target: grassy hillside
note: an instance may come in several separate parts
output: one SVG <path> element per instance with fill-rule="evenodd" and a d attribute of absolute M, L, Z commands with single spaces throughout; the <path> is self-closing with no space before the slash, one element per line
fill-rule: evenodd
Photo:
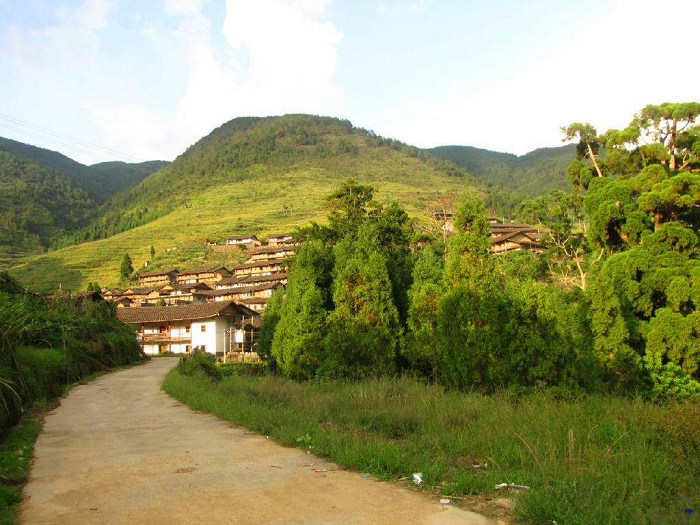
<path fill-rule="evenodd" d="M 504 190 L 509 191 L 522 198 L 526 198 L 546 193 L 552 189 L 570 190 L 570 185 L 566 176 L 566 170 L 571 161 L 575 159 L 575 144 L 552 148 L 541 148 L 519 157 L 509 153 L 502 153 L 466 146 L 443 146 L 427 150 L 439 158 L 451 161 L 467 170 L 476 179 L 492 190 Z"/>
<path fill-rule="evenodd" d="M 164 161 L 152 161 L 141 163 L 108 162 L 89 166 L 79 163 L 60 153 L 0 137 L 0 150 L 17 155 L 26 157 L 49 169 L 62 174 L 70 179 L 78 186 L 85 190 L 96 202 L 101 202 L 126 189 L 138 183 L 149 175 L 168 164 Z"/>
<path fill-rule="evenodd" d="M 349 176 L 376 187 L 378 200 L 384 201 L 399 200 L 413 215 L 437 198 L 461 192 L 469 183 L 465 172 L 422 151 L 353 127 L 348 121 L 302 115 L 290 115 L 285 117 L 236 119 L 223 125 L 191 147 L 170 165 L 147 178 L 133 189 L 116 197 L 109 204 L 112 211 L 92 227 L 93 233 L 103 236 L 122 231 L 106 238 L 69 247 L 37 257 L 11 271 L 12 275 L 34 290 L 50 290 L 61 284 L 64 289 L 81 289 L 90 281 L 105 285 L 117 285 L 121 258 L 128 251 L 138 269 L 149 259 L 150 245 L 156 248 L 156 264 L 194 266 L 211 256 L 204 247 L 205 240 L 252 232 L 263 234 L 287 230 L 323 218 L 323 199 Z"/>
<path fill-rule="evenodd" d="M 26 255 L 42 251 L 68 232 L 85 225 L 89 219 L 96 205 L 86 192 L 70 179 L 57 171 L 44 167 L 26 157 L 0 150 L 0 269 L 10 266 Z"/>

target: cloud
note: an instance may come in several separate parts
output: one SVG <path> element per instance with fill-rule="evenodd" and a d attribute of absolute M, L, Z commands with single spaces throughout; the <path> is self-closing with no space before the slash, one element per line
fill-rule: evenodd
<path fill-rule="evenodd" d="M 298 112 L 339 113 L 342 105 L 343 93 L 333 82 L 338 44 L 343 36 L 330 22 L 324 21 L 323 15 L 330 2 L 323 0 L 259 0 L 255 2 L 228 0 L 222 35 L 215 34 L 212 22 L 201 12 L 202 2 L 188 2 L 184 0 L 167 0 L 166 9 L 178 22 L 169 39 L 178 42 L 172 52 L 179 52 L 184 69 L 184 88 L 170 116 L 158 115 L 147 108 L 128 104 L 96 104 L 91 107 L 92 114 L 110 143 L 123 145 L 142 158 L 172 158 L 214 128 L 237 116 L 259 116 Z M 128 126 L 114 122 L 123 114 L 130 121 Z M 223 48 L 215 47 L 213 41 L 224 40 Z"/>
<path fill-rule="evenodd" d="M 646 0 L 614 0 L 593 23 L 574 34 L 534 67 L 513 72 L 508 76 L 491 78 L 488 86 L 469 90 L 458 98 L 445 101 L 433 101 L 433 105 L 406 119 L 396 117 L 383 128 L 383 132 L 425 148 L 445 144 L 466 144 L 522 154 L 539 147 L 560 145 L 562 136 L 558 128 L 575 121 L 589 121 L 601 131 L 626 126 L 637 111 L 647 104 L 668 101 L 697 100 L 697 87 L 700 83 L 700 72 L 690 64 L 686 50 L 695 48 L 694 36 L 691 31 L 675 30 L 663 45 L 659 45 L 659 3 Z M 700 6 L 692 0 L 668 0 L 662 10 L 680 14 L 687 19 L 696 19 L 700 13 Z"/>
<path fill-rule="evenodd" d="M 27 73 L 45 72 L 45 78 L 55 77 L 55 73 L 66 68 L 88 67 L 96 60 L 100 42 L 98 32 L 106 26 L 113 4 L 112 0 L 87 0 L 76 7 L 60 7 L 57 12 L 56 23 L 41 28 L 8 27 L 4 44 L 3 55 L 10 58 L 15 66 Z"/>

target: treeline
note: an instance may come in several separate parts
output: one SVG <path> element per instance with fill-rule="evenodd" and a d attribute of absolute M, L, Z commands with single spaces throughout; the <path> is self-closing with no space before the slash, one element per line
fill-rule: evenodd
<path fill-rule="evenodd" d="M 17 250 L 27 252 L 43 250 L 67 233 L 85 225 L 92 216 L 96 203 L 81 189 L 68 178 L 27 158 L 0 150 L 0 255 Z"/>
<path fill-rule="evenodd" d="M 373 189 L 350 180 L 328 198 L 329 226 L 314 224 L 297 232 L 297 237 L 306 241 L 292 263 L 287 290 L 274 296 L 266 309 L 259 348 L 286 377 L 305 379 L 317 376 L 358 378 L 402 372 L 422 375 L 450 387 L 494 389 L 511 386 L 563 387 L 568 390 L 594 389 L 598 380 L 590 340 L 579 304 L 570 293 L 510 273 L 509 267 L 523 267 L 507 258 L 497 258 L 490 253 L 490 233 L 485 205 L 476 195 L 465 200 L 456 214 L 457 233 L 446 247 L 436 242 L 413 253 L 414 226 L 399 204 L 382 207 L 373 202 Z"/>
<path fill-rule="evenodd" d="M 24 409 L 41 400 L 47 400 L 59 396 L 67 386 L 92 373 L 141 360 L 140 350 L 131 330 L 117 319 L 112 305 L 102 302 L 93 302 L 90 295 L 70 297 L 57 295 L 54 299 L 45 299 L 27 292 L 15 283 L 5 274 L 0 274 L 0 434 L 18 421 Z"/>
<path fill-rule="evenodd" d="M 644 393 L 657 398 L 699 396 L 700 326 L 697 315 L 699 264 L 697 260 L 700 195 L 700 178 L 697 174 L 697 120 L 700 104 L 649 106 L 635 118 L 637 144 L 633 143 L 634 129 L 625 130 L 625 142 L 613 131 L 607 132 L 607 160 L 596 157 L 593 137 L 581 134 L 579 156 L 568 171 L 576 189 L 569 194 L 559 190 L 521 205 L 520 214 L 547 227 L 547 252 L 538 257 L 525 251 L 493 256 L 486 207 L 478 197 L 468 196 L 457 209 L 454 220 L 456 233 L 445 247 L 436 241 L 417 251 L 412 250 L 413 225 L 397 203 L 383 208 L 373 202 L 373 188 L 349 181 L 327 198 L 329 226 L 314 224 L 296 233 L 306 242 L 292 264 L 287 291 L 277 294 L 267 307 L 259 349 L 284 376 L 300 379 L 316 377 L 357 377 L 401 373 L 419 374 L 452 388 L 491 390 L 504 387 L 554 389 L 562 393 L 602 390 Z M 653 156 L 641 139 L 654 136 Z"/>

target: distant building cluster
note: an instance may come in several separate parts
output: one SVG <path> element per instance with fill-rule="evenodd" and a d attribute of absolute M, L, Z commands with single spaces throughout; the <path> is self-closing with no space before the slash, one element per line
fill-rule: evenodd
<path fill-rule="evenodd" d="M 102 297 L 116 305 L 119 318 L 124 322 L 136 326 L 138 339 L 145 354 L 176 353 L 188 353 L 197 348 L 234 360 L 256 359 L 255 346 L 260 320 L 260 316 L 273 292 L 287 284 L 286 266 L 298 248 L 291 234 L 269 235 L 265 245 L 254 235 L 233 237 L 226 240 L 224 246 L 245 247 L 250 257 L 245 263 L 229 269 L 223 266 L 182 271 L 171 269 L 142 273 L 138 276 L 139 285 L 124 289 L 103 290 Z"/>
<path fill-rule="evenodd" d="M 491 232 L 491 252 L 495 254 L 500 254 L 513 251 L 520 251 L 525 250 L 540 253 L 544 251 L 546 247 L 541 241 L 544 234 L 537 228 L 528 224 L 504 223 L 498 217 L 490 216 L 489 221 Z M 452 212 L 438 212 L 433 214 L 434 218 L 443 224 L 443 229 L 450 234 L 455 233 Z"/>

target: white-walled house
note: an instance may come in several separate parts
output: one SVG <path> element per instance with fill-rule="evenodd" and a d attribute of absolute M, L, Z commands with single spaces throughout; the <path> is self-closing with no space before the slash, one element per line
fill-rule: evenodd
<path fill-rule="evenodd" d="M 148 355 L 156 355 L 168 352 L 186 354 L 197 348 L 213 354 L 221 356 L 235 350 L 252 351 L 255 340 L 255 327 L 259 325 L 259 314 L 242 305 L 227 300 L 227 302 L 201 303 L 173 306 L 130 308 L 118 308 L 117 315 L 121 321 L 135 326 L 137 330 L 137 339 L 143 352 Z"/>

